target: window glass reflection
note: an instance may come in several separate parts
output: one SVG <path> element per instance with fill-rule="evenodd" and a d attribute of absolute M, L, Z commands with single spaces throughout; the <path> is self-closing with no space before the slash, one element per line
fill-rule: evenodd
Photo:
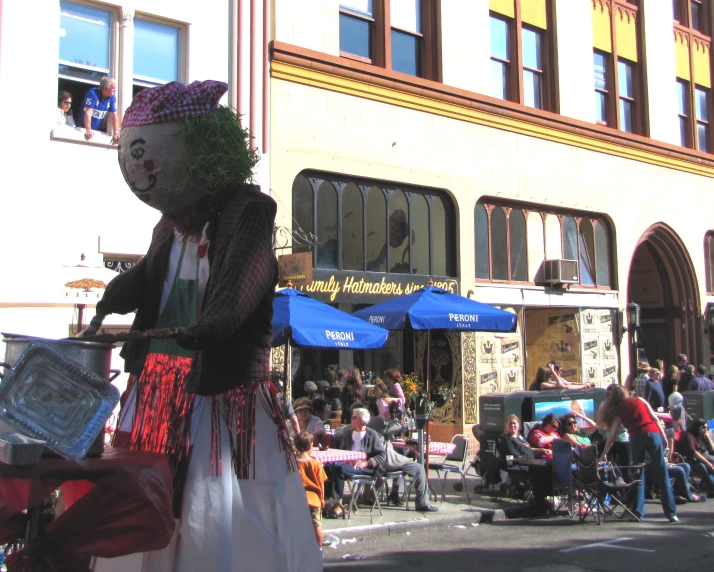
<path fill-rule="evenodd" d="M 366 238 L 367 248 L 367 265 L 366 270 L 376 272 L 386 272 L 387 268 L 387 218 L 386 201 L 382 191 L 379 187 L 375 186 L 369 190 L 367 197 L 367 234 Z"/>
<path fill-rule="evenodd" d="M 389 234 L 389 272 L 396 273 L 409 273 L 409 241 L 407 240 L 409 235 L 409 211 L 406 197 L 402 191 L 399 189 L 392 191 L 389 202 L 389 218 L 388 222 Z"/>
<path fill-rule="evenodd" d="M 600 286 L 611 286 L 610 277 L 609 242 L 606 227 L 602 221 L 598 221 L 595 225 L 596 266 L 596 272 L 597 284 Z"/>
<path fill-rule="evenodd" d="M 504 60 L 510 60 L 509 53 L 509 33 L 507 21 L 494 17 L 490 17 L 490 24 L 491 56 Z"/>
<path fill-rule="evenodd" d="M 179 65 L 179 29 L 149 21 L 134 19 L 134 76 L 135 82 L 145 81 L 157 85 L 174 81 L 178 81 Z"/>
<path fill-rule="evenodd" d="M 87 71 L 109 72 L 110 34 L 111 13 L 106 11 L 68 2 L 60 2 L 59 59 L 65 64 L 70 64 L 72 68 L 78 68 L 75 73 L 70 72 L 69 76 L 84 77 L 81 68 L 88 68 Z"/>
<path fill-rule="evenodd" d="M 489 279 L 489 240 L 488 217 L 485 207 L 481 204 L 477 204 L 475 208 L 475 243 L 476 265 L 476 278 Z"/>
<path fill-rule="evenodd" d="M 515 281 L 527 281 L 527 260 L 526 237 L 526 227 L 524 213 L 519 209 L 513 209 L 510 214 L 509 219 L 510 245 L 511 279 Z"/>
<path fill-rule="evenodd" d="M 293 234 L 297 234 L 301 237 L 300 242 L 311 242 L 310 236 L 314 233 L 314 226 L 313 222 L 314 214 L 313 190 L 307 179 L 303 175 L 298 175 L 294 181 L 292 191 L 292 215 L 294 219 L 293 224 Z M 293 238 L 293 253 L 310 252 L 310 246 L 299 246 Z"/>
<path fill-rule="evenodd" d="M 393 29 L 391 32 L 392 48 L 392 70 L 408 74 L 414 76 L 420 76 L 420 43 L 419 38 Z"/>
<path fill-rule="evenodd" d="M 340 51 L 361 57 L 371 59 L 371 33 L 372 26 L 371 22 L 348 15 L 344 13 L 340 13 L 339 23 L 340 43 Z"/>
<path fill-rule="evenodd" d="M 564 259 L 571 260 L 578 260 L 577 251 L 578 253 L 578 246 L 577 225 L 573 217 L 565 217 L 563 224 L 563 233 Z"/>
<path fill-rule="evenodd" d="M 505 213 L 501 207 L 496 206 L 491 213 L 491 236 L 492 242 L 491 246 L 492 262 L 492 279 L 497 280 L 508 280 L 508 257 L 507 238 Z"/>
<path fill-rule="evenodd" d="M 449 237 L 453 235 L 454 223 L 451 209 L 447 206 L 446 199 L 437 195 L 431 203 L 432 211 L 431 217 L 432 221 L 432 250 L 433 254 L 432 267 L 432 274 L 438 276 L 450 276 L 455 274 L 454 252 Z"/>
<path fill-rule="evenodd" d="M 344 189 L 342 195 L 342 270 L 363 270 L 363 201 L 361 192 L 355 183 L 350 183 Z"/>
<path fill-rule="evenodd" d="M 426 275 L 430 274 L 429 269 L 429 211 L 426 199 L 423 195 L 413 195 L 411 204 L 412 220 L 412 274 L 419 274 Z M 438 256 L 437 252 L 435 247 L 434 257 Z"/>
<path fill-rule="evenodd" d="M 318 246 L 317 267 L 322 268 L 337 269 L 338 245 L 337 192 L 331 183 L 324 181 L 318 189 L 317 210 L 318 232 L 317 237 L 319 242 Z"/>
<path fill-rule="evenodd" d="M 580 269 L 580 283 L 586 285 L 595 285 L 594 264 L 594 238 L 591 224 L 589 220 L 584 218 L 580 223 L 579 265 Z"/>

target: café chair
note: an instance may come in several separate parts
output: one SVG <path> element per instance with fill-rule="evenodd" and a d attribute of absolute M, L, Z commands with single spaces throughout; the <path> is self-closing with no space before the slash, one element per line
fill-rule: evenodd
<path fill-rule="evenodd" d="M 401 485 L 404 491 L 400 494 L 400 498 L 408 511 L 409 506 L 409 494 L 411 486 L 411 482 L 407 483 L 405 473 L 397 470 L 384 473 L 377 483 L 377 493 L 382 500 L 386 502 L 388 507 L 391 503 L 390 494 L 390 482 L 397 481 L 398 487 Z"/>
<path fill-rule="evenodd" d="M 456 445 L 452 453 L 445 456 L 443 462 L 429 463 L 428 469 L 436 471 L 439 480 L 441 485 L 441 502 L 443 503 L 445 499 L 445 490 L 447 478 L 450 473 L 458 473 L 460 477 L 460 482 L 453 484 L 456 491 L 466 490 L 467 500 L 469 505 L 471 504 L 469 492 L 466 483 L 465 479 L 467 452 L 469 439 L 465 434 L 458 434 L 453 437 L 451 442 Z"/>
<path fill-rule="evenodd" d="M 382 516 L 382 512 L 377 487 L 377 480 L 378 476 L 375 474 L 371 475 L 367 474 L 365 475 L 351 475 L 346 478 L 345 483 L 349 486 L 351 496 L 350 501 L 347 507 L 347 520 L 351 519 L 352 513 L 356 512 L 358 508 L 358 504 L 360 496 L 369 484 L 374 492 L 374 499 L 368 503 L 370 514 L 370 524 L 372 521 L 373 511 L 375 507 L 379 510 L 379 515 Z"/>

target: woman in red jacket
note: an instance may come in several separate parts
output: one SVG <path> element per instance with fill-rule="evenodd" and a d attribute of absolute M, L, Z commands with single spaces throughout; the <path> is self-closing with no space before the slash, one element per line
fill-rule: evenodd
<path fill-rule="evenodd" d="M 601 459 L 608 453 L 620 425 L 624 425 L 628 432 L 630 440 L 632 465 L 644 464 L 645 452 L 649 452 L 653 481 L 659 486 L 664 514 L 670 522 L 678 522 L 673 494 L 668 476 L 664 454 L 664 446 L 666 442 L 666 435 L 655 414 L 648 403 L 639 397 L 628 398 L 625 389 L 621 386 L 616 385 L 608 387 L 608 397 L 603 409 L 602 422 L 609 431 L 609 435 L 605 445 Z M 641 520 L 644 515 L 644 488 L 645 476 L 643 467 L 643 474 L 637 486 L 637 504 L 634 513 Z"/>

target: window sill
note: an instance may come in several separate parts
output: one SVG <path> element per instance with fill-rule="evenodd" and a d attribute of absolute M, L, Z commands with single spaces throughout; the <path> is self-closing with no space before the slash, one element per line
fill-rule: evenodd
<path fill-rule="evenodd" d="M 57 125 L 51 132 L 50 139 L 54 141 L 60 141 L 96 147 L 100 147 L 112 149 L 117 149 L 117 145 L 112 142 L 112 137 L 102 132 L 95 131 L 91 140 L 87 141 L 84 137 L 84 129 L 73 127 Z"/>

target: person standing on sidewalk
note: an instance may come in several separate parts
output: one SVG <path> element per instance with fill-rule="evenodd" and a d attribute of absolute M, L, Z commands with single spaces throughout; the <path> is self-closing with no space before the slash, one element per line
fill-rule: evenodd
<path fill-rule="evenodd" d="M 631 461 L 634 466 L 644 463 L 645 453 L 649 453 L 653 480 L 659 487 L 664 514 L 671 523 L 678 522 L 675 503 L 664 456 L 664 446 L 666 442 L 666 435 L 655 414 L 647 402 L 638 397 L 628 398 L 625 389 L 618 385 L 611 385 L 608 389 L 608 397 L 605 403 L 602 420 L 609 433 L 600 461 L 604 460 L 612 445 L 620 425 L 624 425 L 630 435 Z M 633 512 L 640 521 L 644 515 L 644 490 L 645 476 L 643 467 L 643 474 L 637 486 L 636 507 Z"/>

